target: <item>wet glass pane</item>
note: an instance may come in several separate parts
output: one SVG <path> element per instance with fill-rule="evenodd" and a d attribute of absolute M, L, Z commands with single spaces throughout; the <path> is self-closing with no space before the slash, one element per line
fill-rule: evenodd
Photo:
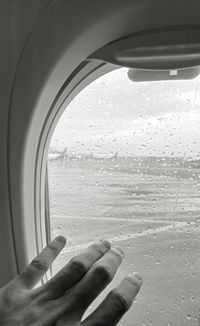
<path fill-rule="evenodd" d="M 121 325 L 130 326 L 152 325 L 157 326 L 198 325 L 199 303 L 200 259 L 199 250 L 200 242 L 200 82 L 198 78 L 186 81 L 132 82 L 127 76 L 127 69 L 123 68 L 108 74 L 98 79 L 81 92 L 65 110 L 55 130 L 50 144 L 48 157 L 50 197 L 51 228 L 52 238 L 59 234 L 66 235 L 68 244 L 54 265 L 54 273 L 74 255 L 91 243 L 100 239 L 109 239 L 113 245 L 121 245 L 125 251 L 125 258 L 114 280 L 106 291 L 116 286 L 124 276 L 135 271 L 142 273 L 144 281 L 143 287 L 133 307 L 121 321 Z"/>

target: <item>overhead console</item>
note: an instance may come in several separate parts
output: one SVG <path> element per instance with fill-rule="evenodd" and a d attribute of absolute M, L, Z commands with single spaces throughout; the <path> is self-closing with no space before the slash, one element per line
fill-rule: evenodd
<path fill-rule="evenodd" d="M 108 44 L 91 55 L 89 59 L 96 59 L 113 64 L 130 68 L 129 73 L 129 78 L 134 81 L 173 79 L 190 79 L 194 78 L 199 74 L 200 70 L 198 66 L 200 66 L 200 26 L 192 26 L 172 27 L 170 26 L 169 28 L 157 29 L 136 34 L 129 37 L 118 40 Z"/>

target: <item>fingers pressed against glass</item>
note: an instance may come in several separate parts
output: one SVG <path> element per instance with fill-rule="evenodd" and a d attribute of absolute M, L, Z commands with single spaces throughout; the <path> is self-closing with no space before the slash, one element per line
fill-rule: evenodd
<path fill-rule="evenodd" d="M 134 299 L 139 291 L 142 284 L 142 279 L 139 274 L 135 274 L 135 275 L 125 278 L 118 287 L 111 291 L 105 299 L 95 311 L 82 322 L 82 326 L 107 325 L 112 326 L 116 325 L 123 316 L 131 306 Z"/>
<path fill-rule="evenodd" d="M 75 257 L 68 263 L 48 282 L 46 284 L 43 288 L 43 293 L 46 293 L 49 299 L 54 299 L 62 295 L 69 289 L 73 286 L 85 275 L 95 262 L 99 260 L 106 252 L 110 250 L 110 242 L 106 241 L 101 241 L 92 245 L 82 252 L 82 253 Z"/>
<path fill-rule="evenodd" d="M 122 252 L 116 249 L 111 249 L 100 259 L 96 262 L 88 272 L 76 286 L 68 293 L 60 299 L 61 306 L 66 304 L 66 300 L 75 311 L 77 316 L 81 318 L 85 311 L 92 302 L 106 286 L 113 278 L 122 260 L 123 256 Z"/>
<path fill-rule="evenodd" d="M 27 289 L 30 289 L 34 287 L 42 278 L 58 255 L 66 244 L 66 240 L 63 236 L 58 236 L 46 246 L 42 252 L 36 257 L 32 260 L 32 261 L 23 272 L 19 274 L 19 275 L 15 280 L 14 282 Z"/>

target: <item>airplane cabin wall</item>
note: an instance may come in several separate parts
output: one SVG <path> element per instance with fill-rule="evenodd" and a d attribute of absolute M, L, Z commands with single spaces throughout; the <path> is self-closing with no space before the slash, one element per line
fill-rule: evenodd
<path fill-rule="evenodd" d="M 60 89 L 70 75 L 82 61 L 99 48 L 112 41 L 135 33 L 156 28 L 187 25 L 200 27 L 200 7 L 199 0 L 108 0 L 75 0 L 71 1 L 61 0 L 52 1 L 26 0 L 5 0 L 0 5 L 0 17 L 2 27 L 0 37 L 1 42 L 0 79 L 1 92 L 0 103 L 1 116 L 0 121 L 0 151 L 1 155 L 0 162 L 0 217 L 1 221 L 0 234 L 0 255 L 1 259 L 0 284 L 4 284 L 25 267 L 28 261 L 36 255 L 39 247 L 36 240 L 35 219 L 35 202 L 39 200 L 35 194 L 35 164 L 38 153 L 38 142 L 42 133 L 46 117 L 53 102 Z"/>

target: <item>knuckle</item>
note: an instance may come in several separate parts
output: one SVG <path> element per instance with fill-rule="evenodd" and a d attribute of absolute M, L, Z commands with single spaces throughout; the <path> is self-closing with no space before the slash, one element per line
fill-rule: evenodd
<path fill-rule="evenodd" d="M 112 290 L 111 293 L 111 297 L 113 304 L 114 310 L 116 310 L 123 314 L 130 308 L 131 304 L 130 300 L 129 300 L 124 296 L 120 293 L 115 290 Z"/>
<path fill-rule="evenodd" d="M 33 306 L 33 307 L 25 312 L 24 319 L 24 325 L 28 325 L 35 324 L 35 323 L 41 316 L 40 308 L 35 306 Z"/>
<path fill-rule="evenodd" d="M 94 269 L 94 276 L 98 278 L 99 280 L 100 278 L 100 281 L 104 283 L 108 283 L 112 280 L 112 276 L 110 271 L 108 267 L 104 265 L 97 265 Z"/>
<path fill-rule="evenodd" d="M 34 268 L 39 270 L 42 271 L 46 272 L 47 271 L 49 267 L 48 263 L 37 258 L 36 258 L 32 260 L 30 264 L 31 267 L 35 267 Z"/>
<path fill-rule="evenodd" d="M 76 258 L 75 258 L 71 260 L 70 265 L 71 270 L 75 273 L 79 275 L 83 275 L 87 273 L 88 270 L 84 263 L 80 260 Z"/>

